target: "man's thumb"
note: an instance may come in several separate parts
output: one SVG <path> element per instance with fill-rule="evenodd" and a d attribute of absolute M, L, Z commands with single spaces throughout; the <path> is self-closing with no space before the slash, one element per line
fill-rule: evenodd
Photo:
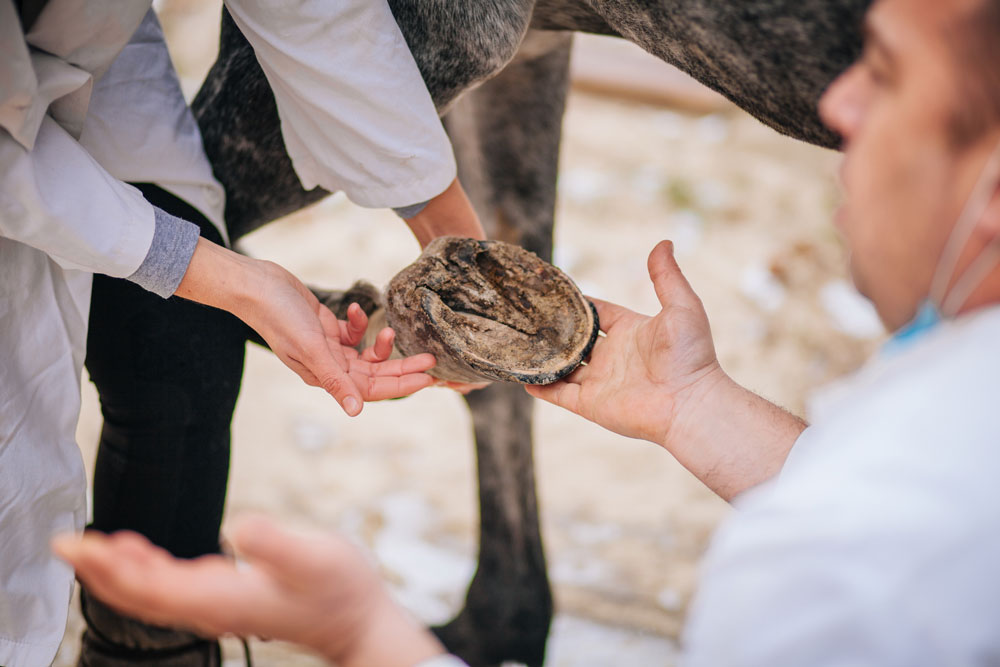
<path fill-rule="evenodd" d="M 650 253 L 647 264 L 649 274 L 659 301 L 664 308 L 673 305 L 681 305 L 690 303 L 692 299 L 696 299 L 690 286 L 680 269 L 674 257 L 672 241 L 663 240 Z"/>

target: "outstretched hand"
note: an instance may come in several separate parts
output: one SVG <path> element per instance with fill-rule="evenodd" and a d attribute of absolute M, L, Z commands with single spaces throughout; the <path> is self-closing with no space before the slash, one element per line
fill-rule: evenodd
<path fill-rule="evenodd" d="M 374 571 L 357 549 L 338 536 L 317 533 L 302 534 L 284 530 L 266 518 L 256 517 L 238 522 L 231 541 L 245 561 L 239 565 L 222 556 L 212 555 L 190 560 L 177 560 L 136 533 L 120 532 L 109 536 L 91 531 L 81 536 L 62 536 L 53 540 L 53 550 L 76 569 L 78 577 L 93 595 L 122 612 L 160 626 L 181 627 L 209 637 L 227 634 L 265 637 L 299 643 L 342 665 L 410 665 L 444 651 L 438 642 L 394 604 Z"/>
<path fill-rule="evenodd" d="M 354 416 L 361 412 L 363 402 L 406 396 L 435 383 L 435 379 L 424 373 L 435 365 L 434 357 L 428 353 L 389 361 L 394 335 L 391 329 L 382 329 L 371 347 L 359 354 L 354 347 L 361 339 L 368 324 L 367 316 L 355 303 L 349 308 L 347 321 L 340 321 L 293 275 L 275 263 L 244 257 L 201 238 L 185 276 L 176 292 L 178 296 L 221 308 L 234 314 L 258 332 L 278 358 L 310 385 L 321 387 L 337 400 L 348 415 Z"/>
<path fill-rule="evenodd" d="M 394 332 L 387 327 L 380 331 L 373 345 L 360 353 L 354 348 L 362 339 L 368 324 L 368 318 L 359 305 L 353 304 L 348 308 L 346 321 L 340 321 L 310 290 L 291 274 L 276 264 L 266 263 L 263 268 L 266 275 L 262 290 L 252 307 L 236 313 L 262 336 L 276 356 L 310 385 L 321 387 L 339 401 L 347 414 L 354 416 L 361 411 L 361 401 L 373 401 L 406 396 L 435 383 L 435 379 L 423 372 L 435 366 L 433 355 L 423 354 L 401 359 L 389 360 L 393 348 Z"/>
<path fill-rule="evenodd" d="M 723 374 L 717 360 L 708 320 L 702 304 L 682 274 L 673 256 L 673 245 L 666 240 L 655 247 L 648 258 L 648 271 L 663 310 L 652 318 L 614 304 L 594 299 L 604 336 L 598 338 L 587 362 L 561 381 L 548 385 L 526 387 L 529 394 L 567 409 L 622 435 L 666 444 L 672 424 L 683 414 L 682 404 L 700 388 Z"/>
<path fill-rule="evenodd" d="M 806 423 L 736 383 L 722 370 L 718 362 L 705 309 L 676 264 L 669 241 L 657 245 L 648 258 L 649 274 L 662 309 L 655 317 L 644 316 L 617 305 L 594 300 L 605 336 L 598 338 L 588 362 L 554 385 L 527 387 L 529 394 L 567 409 L 620 434 L 661 444 L 713 491 L 727 500 L 777 474 Z"/>

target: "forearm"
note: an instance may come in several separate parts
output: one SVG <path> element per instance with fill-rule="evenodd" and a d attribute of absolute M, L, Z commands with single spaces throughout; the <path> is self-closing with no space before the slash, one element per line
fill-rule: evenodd
<path fill-rule="evenodd" d="M 414 216 L 405 220 L 422 248 L 435 238 L 448 235 L 482 239 L 487 238 L 479 220 L 459 181 L 456 178 L 444 192 L 430 200 L 422 210 Z"/>
<path fill-rule="evenodd" d="M 387 2 L 329 2 L 322 0 L 303 0 L 293 3 L 278 3 L 259 0 L 226 0 L 226 5 L 236 25 L 249 42 L 272 91 L 280 119 L 283 144 L 304 189 L 309 190 L 317 186 L 344 192 L 353 203 L 369 208 L 400 207 L 420 202 L 441 191 L 455 178 L 456 168 L 452 148 L 427 89 Z"/>
<path fill-rule="evenodd" d="M 807 425 L 804 421 L 741 386 L 717 367 L 710 376 L 703 378 L 678 405 L 672 425 L 660 442 L 683 465 L 717 494 L 728 501 L 744 491 L 773 477 L 782 467 L 788 454 L 798 437 Z"/>

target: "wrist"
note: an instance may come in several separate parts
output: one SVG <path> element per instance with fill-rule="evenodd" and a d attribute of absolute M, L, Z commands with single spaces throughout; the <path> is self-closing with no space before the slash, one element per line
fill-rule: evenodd
<path fill-rule="evenodd" d="M 710 365 L 701 370 L 683 389 L 673 392 L 669 418 L 664 426 L 661 422 L 658 432 L 652 440 L 679 458 L 676 451 L 683 448 L 685 444 L 702 439 L 706 426 L 712 422 L 713 414 L 718 415 L 720 405 L 736 383 L 725 373 L 717 361 L 713 361 Z"/>
<path fill-rule="evenodd" d="M 225 310 L 243 319 L 252 308 L 263 287 L 262 262 L 248 258 L 200 237 L 187 270 L 174 295 Z"/>
<path fill-rule="evenodd" d="M 427 659 L 447 653 L 444 648 L 433 635 L 392 601 L 388 594 L 382 591 L 377 602 L 360 625 L 360 631 L 357 638 L 346 645 L 338 642 L 333 648 L 323 651 L 324 657 L 343 667 L 368 667 L 372 665 L 383 667 L 409 667 Z"/>
<path fill-rule="evenodd" d="M 711 373 L 678 407 L 677 417 L 661 444 L 686 468 L 714 492 L 727 501 L 776 475 L 783 466 L 788 453 L 807 424 L 802 420 L 740 385 L 719 368 Z"/>

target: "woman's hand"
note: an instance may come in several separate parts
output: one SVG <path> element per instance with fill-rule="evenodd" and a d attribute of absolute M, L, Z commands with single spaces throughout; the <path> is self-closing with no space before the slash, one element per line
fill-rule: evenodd
<path fill-rule="evenodd" d="M 389 329 L 381 330 L 374 345 L 360 354 L 353 348 L 361 339 L 367 326 L 367 317 L 356 304 L 349 308 L 347 322 L 340 321 L 293 275 L 275 263 L 245 257 L 200 238 L 198 245 L 176 295 L 229 311 L 241 319 L 258 332 L 276 355 L 308 384 L 321 387 L 336 399 L 348 415 L 355 416 L 361 412 L 362 402 L 406 396 L 433 384 L 435 380 L 424 372 L 434 366 L 434 356 L 427 354 L 389 361 L 394 333 Z"/>
<path fill-rule="evenodd" d="M 344 667 L 409 666 L 445 651 L 432 635 L 394 604 L 375 572 L 357 549 L 338 536 L 318 533 L 293 533 L 260 516 L 238 522 L 230 541 L 244 561 L 238 564 L 222 556 L 212 555 L 190 560 L 178 560 L 133 532 L 121 532 L 109 536 L 91 531 L 81 536 L 61 536 L 52 541 L 53 550 L 76 569 L 78 578 L 97 598 L 124 613 L 157 625 L 185 628 L 209 637 L 228 634 L 274 638 L 303 645 Z"/>

